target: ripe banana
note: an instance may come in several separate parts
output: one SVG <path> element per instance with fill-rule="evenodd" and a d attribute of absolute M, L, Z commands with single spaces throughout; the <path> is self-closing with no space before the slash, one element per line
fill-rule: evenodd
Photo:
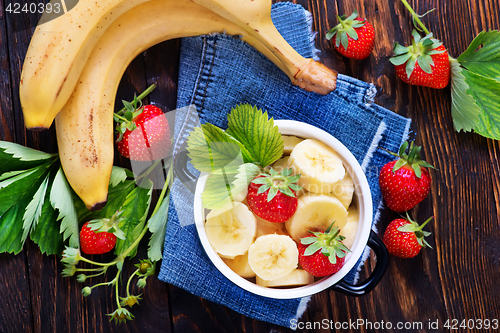
<path fill-rule="evenodd" d="M 330 193 L 337 182 L 344 178 L 345 174 L 345 169 L 342 161 L 335 151 L 318 140 L 310 139 L 306 139 L 295 146 L 290 156 L 289 163 L 293 170 L 293 174 L 301 174 L 298 184 L 304 188 L 309 192 L 314 193 Z"/>
<path fill-rule="evenodd" d="M 296 243 L 288 236 L 284 235 L 271 234 L 258 237 L 248 250 L 248 261 L 250 266 L 259 278 L 266 280 L 273 280 L 283 278 L 297 268 L 298 262 L 298 251 Z"/>
<path fill-rule="evenodd" d="M 347 237 L 343 240 L 343 244 L 350 249 L 351 249 L 352 246 L 354 242 L 358 227 L 359 216 L 359 212 L 357 208 L 353 206 L 348 209 L 347 222 L 345 226 L 342 229 L 340 234 L 345 237 Z"/>
<path fill-rule="evenodd" d="M 256 218 L 257 223 L 256 238 L 257 238 L 264 235 L 271 234 L 287 235 L 287 234 L 284 223 L 276 223 L 267 221 L 261 218 L 256 215 L 254 215 Z"/>
<path fill-rule="evenodd" d="M 290 155 L 292 151 L 298 143 L 302 142 L 304 139 L 296 137 L 297 136 L 282 135 L 282 138 L 284 142 L 284 154 L 286 155 Z"/>
<path fill-rule="evenodd" d="M 108 28 L 94 48 L 69 99 L 56 118 L 56 132 L 61 162 L 69 183 L 90 210 L 101 209 L 106 202 L 109 179 L 113 163 L 114 140 L 113 135 L 113 116 L 116 93 L 121 77 L 131 61 L 144 50 L 162 41 L 175 38 L 226 31 L 229 35 L 241 35 L 243 40 L 258 49 L 278 66 L 282 66 L 278 59 L 254 38 L 237 26 L 199 5 L 187 0 L 154 0 L 137 6 L 120 17 Z"/>
<path fill-rule="evenodd" d="M 353 196 L 355 188 L 353 181 L 350 175 L 346 171 L 344 178 L 336 183 L 333 188 L 331 194 L 335 195 L 342 203 L 346 209 L 348 209 L 352 201 Z"/>
<path fill-rule="evenodd" d="M 256 220 L 253 214 L 246 205 L 240 203 L 236 203 L 234 208 L 221 213 L 215 210 L 211 211 L 207 216 L 205 227 L 207 238 L 215 251 L 223 256 L 234 257 L 242 255 L 246 253 L 253 241 L 256 233 Z"/>
<path fill-rule="evenodd" d="M 93 0 L 79 0 L 75 7 L 65 14 L 56 17 L 55 10 L 50 14 L 44 13 L 34 33 L 29 45 L 23 66 L 20 82 L 20 98 L 26 127 L 30 129 L 44 129 L 49 128 L 56 115 L 67 101 L 93 48 L 107 28 L 119 17 L 124 13 L 135 6 L 148 0 L 106 0 L 97 2 Z M 60 2 L 59 0 L 52 0 L 51 3 Z"/>
<path fill-rule="evenodd" d="M 335 196 L 326 194 L 306 194 L 299 198 L 296 212 L 285 224 L 288 233 L 292 239 L 298 243 L 302 237 L 310 236 L 309 231 L 324 231 L 334 222 L 334 226 L 338 227 L 341 231 L 347 221 L 347 211 L 340 201 Z"/>
<path fill-rule="evenodd" d="M 253 272 L 253 271 L 248 263 L 248 252 L 243 255 L 237 256 L 233 259 L 229 259 L 223 258 L 223 260 L 229 268 L 242 277 L 247 278 L 251 278 L 256 276 L 255 272 Z"/>
<path fill-rule="evenodd" d="M 284 39 L 275 27 L 271 19 L 271 0 L 193 0 L 243 28 L 251 35 L 258 39 L 283 63 L 286 68 L 286 72 L 291 77 L 292 83 L 308 91 L 313 91 L 322 94 L 327 94 L 336 88 L 337 73 L 329 69 L 320 63 L 313 60 L 304 58 L 293 49 Z"/>
<path fill-rule="evenodd" d="M 276 287 L 293 286 L 297 286 L 306 285 L 314 282 L 314 276 L 308 272 L 302 269 L 296 269 L 284 277 L 273 280 L 264 280 L 257 276 L 256 279 L 256 284 L 261 286 L 268 287 Z"/>

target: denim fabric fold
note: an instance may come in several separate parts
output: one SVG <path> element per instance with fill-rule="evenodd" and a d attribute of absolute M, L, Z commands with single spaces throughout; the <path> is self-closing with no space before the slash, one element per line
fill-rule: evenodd
<path fill-rule="evenodd" d="M 396 152 L 409 133 L 410 120 L 372 103 L 376 93 L 374 85 L 343 75 L 339 75 L 336 90 L 325 96 L 303 90 L 292 85 L 288 77 L 257 51 L 237 37 L 220 34 L 182 39 L 179 73 L 177 108 L 194 105 L 200 123 L 208 122 L 223 128 L 227 127 L 227 115 L 231 108 L 240 103 L 248 103 L 264 110 L 275 119 L 291 119 L 308 123 L 327 131 L 339 140 L 353 153 L 365 172 L 372 192 L 375 224 L 382 205 L 382 199 L 378 185 L 378 172 L 383 164 L 394 158 L 381 148 Z M 178 179 L 172 186 L 164 253 L 159 279 L 177 286 L 205 299 L 221 304 L 249 317 L 287 327 L 305 311 L 309 297 L 287 300 L 278 300 L 255 295 L 240 288 L 223 276 L 211 262 L 200 244 L 193 216 L 193 195 Z M 318 53 L 314 46 L 314 34 L 311 30 L 311 14 L 298 5 L 290 3 L 279 3 L 272 6 L 272 20 L 285 39 L 304 57 L 316 57 Z M 198 123 L 187 113 L 176 117 L 176 137 L 179 147 L 188 134 Z M 367 248 L 363 257 L 344 279 L 356 284 L 359 270 L 369 253 Z"/>

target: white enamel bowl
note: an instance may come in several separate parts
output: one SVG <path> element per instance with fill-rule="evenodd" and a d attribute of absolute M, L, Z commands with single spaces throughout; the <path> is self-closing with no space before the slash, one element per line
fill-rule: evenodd
<path fill-rule="evenodd" d="M 348 149 L 339 141 L 331 135 L 321 129 L 305 123 L 288 120 L 276 120 L 275 123 L 282 134 L 314 139 L 318 140 L 329 146 L 339 154 L 347 171 L 351 176 L 355 185 L 355 192 L 353 200 L 359 211 L 359 221 L 356 236 L 351 251 L 346 257 L 345 263 L 341 270 L 331 276 L 323 278 L 309 285 L 291 288 L 270 288 L 260 286 L 236 274 L 227 266 L 213 249 L 210 244 L 205 231 L 204 225 L 206 210 L 202 207 L 201 194 L 205 186 L 207 178 L 206 174 L 201 175 L 196 185 L 194 207 L 195 222 L 200 239 L 205 251 L 213 263 L 223 275 L 240 287 L 255 294 L 271 298 L 282 299 L 288 299 L 302 297 L 317 293 L 335 285 L 340 286 L 336 291 L 355 296 L 364 294 L 372 289 L 379 281 L 386 269 L 387 262 L 382 261 L 382 267 L 376 267 L 363 286 L 354 286 L 341 280 L 355 265 L 362 256 L 368 243 L 374 250 L 373 241 L 369 244 L 369 239 L 376 236 L 371 230 L 373 210 L 371 192 L 365 175 L 356 159 Z M 378 247 L 382 247 L 377 253 L 378 262 L 380 254 L 384 255 L 384 248 L 378 238 Z"/>

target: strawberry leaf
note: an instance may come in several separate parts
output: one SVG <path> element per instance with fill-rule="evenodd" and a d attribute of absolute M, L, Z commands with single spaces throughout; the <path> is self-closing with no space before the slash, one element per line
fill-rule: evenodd
<path fill-rule="evenodd" d="M 252 160 L 247 162 L 253 162 L 258 164 L 263 167 L 271 164 L 283 156 L 284 143 L 277 126 L 275 126 L 273 118 L 269 119 L 267 113 L 255 107 L 245 104 L 240 104 L 233 108 L 228 116 L 228 126 L 227 133 L 243 144 L 251 155 Z"/>
<path fill-rule="evenodd" d="M 483 136 L 500 141 L 500 96 L 498 93 L 500 90 L 500 81 L 495 80 L 487 77 L 481 76 L 472 72 L 464 70 L 463 74 L 470 89 L 470 93 L 474 98 L 477 104 L 480 108 L 479 122 L 474 129 L 475 132 Z"/>
<path fill-rule="evenodd" d="M 470 89 L 468 84 L 466 83 L 465 78 L 462 72 L 463 70 L 455 59 L 450 59 L 451 71 L 451 90 L 452 100 L 451 113 L 452 115 L 454 128 L 458 132 L 462 130 L 468 132 L 475 128 L 479 122 L 479 116 L 481 112 L 481 108 L 477 105 L 473 96 L 469 93 Z"/>
<path fill-rule="evenodd" d="M 120 216 L 123 220 L 119 223 L 118 227 L 125 233 L 125 240 L 118 239 L 115 248 L 115 254 L 120 255 L 131 246 L 138 238 L 144 227 L 151 201 L 151 196 L 153 184 L 150 180 L 144 180 L 140 186 L 134 188 L 127 196 L 125 201 L 120 208 L 122 212 Z M 134 257 L 137 250 L 137 244 L 134 249 L 128 253 L 128 257 Z"/>
<path fill-rule="evenodd" d="M 64 175 L 62 168 L 59 168 L 53 182 L 50 194 L 50 201 L 53 208 L 59 212 L 58 218 L 56 219 L 61 220 L 60 233 L 63 233 L 63 240 L 69 239 L 69 247 L 79 248 L 79 233 L 78 216 L 73 201 L 72 190 Z"/>
<path fill-rule="evenodd" d="M 254 159 L 246 148 L 240 142 L 236 140 L 221 129 L 208 123 L 194 129 L 190 134 L 187 142 L 188 144 L 187 148 L 191 162 L 195 168 L 202 172 L 211 172 L 216 171 L 228 165 L 238 158 L 243 162 L 252 162 Z"/>
<path fill-rule="evenodd" d="M 149 241 L 148 248 L 148 258 L 152 261 L 158 261 L 162 259 L 162 251 L 164 243 L 167 224 L 168 212 L 170 196 L 168 191 L 165 196 L 157 212 L 150 218 L 148 222 L 148 226 L 149 230 L 152 234 Z"/>
<path fill-rule="evenodd" d="M 478 75 L 494 79 L 500 82 L 500 31 L 487 31 L 489 32 L 481 31 L 471 43 L 465 52 L 460 55 L 457 60 L 464 67 L 470 71 Z"/>

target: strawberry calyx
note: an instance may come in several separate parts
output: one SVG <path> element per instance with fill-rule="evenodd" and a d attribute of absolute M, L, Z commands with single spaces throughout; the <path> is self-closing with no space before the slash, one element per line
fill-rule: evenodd
<path fill-rule="evenodd" d="M 118 211 L 110 218 L 102 218 L 91 220 L 87 223 L 87 227 L 96 233 L 105 232 L 112 233 L 118 238 L 123 240 L 126 238 L 124 233 L 118 226 L 120 222 L 125 219 L 120 217 L 122 211 Z"/>
<path fill-rule="evenodd" d="M 432 74 L 432 66 L 434 66 L 434 62 L 431 55 L 441 54 L 447 51 L 445 49 L 437 50 L 443 43 L 436 39 L 432 38 L 434 34 L 430 33 L 423 37 L 415 30 L 412 31 L 412 42 L 410 46 L 403 46 L 396 42 L 393 49 L 394 55 L 393 57 L 389 59 L 392 64 L 396 66 L 402 65 L 406 63 L 405 68 L 407 78 L 409 79 L 417 63 L 422 70 L 428 74 Z"/>
<path fill-rule="evenodd" d="M 260 176 L 255 178 L 252 183 L 256 184 L 261 185 L 258 190 L 256 194 L 261 194 L 269 190 L 267 198 L 267 202 L 270 202 L 276 195 L 279 192 L 291 197 L 296 198 L 295 193 L 291 190 L 298 191 L 303 188 L 295 183 L 300 179 L 300 174 L 291 176 L 292 169 L 285 169 L 281 172 L 278 172 L 272 168 L 271 168 L 268 173 L 261 173 Z"/>
<path fill-rule="evenodd" d="M 433 215 L 429 218 L 421 225 L 414 221 L 413 221 L 408 214 L 406 219 L 409 223 L 401 226 L 397 228 L 398 231 L 403 232 L 413 232 L 415 235 L 418 243 L 423 247 L 427 247 L 432 248 L 429 243 L 425 240 L 425 237 L 430 236 L 432 232 L 424 231 L 423 229 L 434 217 Z"/>
<path fill-rule="evenodd" d="M 338 24 L 327 32 L 326 37 L 329 40 L 335 36 L 335 46 L 339 47 L 341 43 L 343 47 L 347 50 L 348 46 L 348 39 L 349 37 L 354 40 L 358 40 L 358 34 L 355 29 L 363 27 L 366 23 L 366 19 L 358 19 L 358 13 L 355 9 L 350 16 L 346 18 L 346 14 L 339 17 L 337 14 L 336 16 L 339 22 Z"/>
<path fill-rule="evenodd" d="M 143 99 L 157 87 L 154 83 L 153 85 L 149 86 L 145 91 L 138 96 L 134 95 L 134 99 L 130 102 L 122 100 L 124 107 L 119 111 L 114 114 L 114 120 L 116 123 L 116 131 L 118 134 L 117 142 L 121 141 L 124 135 L 127 131 L 134 131 L 137 127 L 135 120 L 144 110 L 142 103 L 142 99 Z"/>
<path fill-rule="evenodd" d="M 305 237 L 300 239 L 301 244 L 305 245 L 309 245 L 305 250 L 303 255 L 308 256 L 312 255 L 318 251 L 321 251 L 321 253 L 329 258 L 330 263 L 336 264 L 337 258 L 343 258 L 347 253 L 352 252 L 341 242 L 346 238 L 340 234 L 340 229 L 337 227 L 333 227 L 333 223 L 323 232 L 316 232 L 308 231 L 314 236 Z"/>
<path fill-rule="evenodd" d="M 408 166 L 414 171 L 417 178 L 421 178 L 421 167 L 425 167 L 435 169 L 432 165 L 422 159 L 420 154 L 421 150 L 421 146 L 416 146 L 413 141 L 409 144 L 407 140 L 401 146 L 398 153 L 389 152 L 390 154 L 399 158 L 394 165 L 392 172 L 394 172 L 404 166 Z M 406 153 L 409 145 L 409 154 Z"/>

